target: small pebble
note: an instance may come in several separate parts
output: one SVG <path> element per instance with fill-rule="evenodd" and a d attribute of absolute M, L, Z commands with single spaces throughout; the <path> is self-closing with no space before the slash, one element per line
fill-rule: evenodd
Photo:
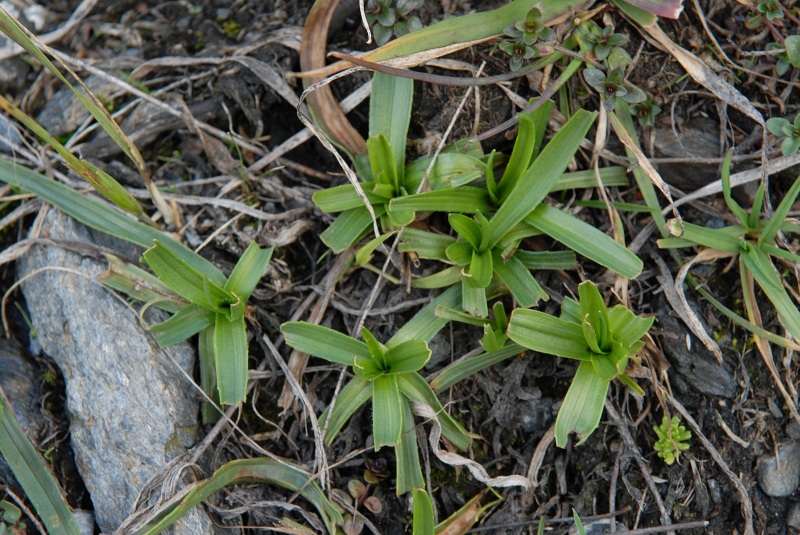
<path fill-rule="evenodd" d="M 789 496 L 796 491 L 800 480 L 800 442 L 792 442 L 781 445 L 778 449 L 777 456 L 773 451 L 763 454 L 759 459 L 757 469 L 757 480 L 762 490 L 768 495 L 774 497 L 784 497 Z M 780 467 L 776 461 L 776 458 L 780 461 Z"/>

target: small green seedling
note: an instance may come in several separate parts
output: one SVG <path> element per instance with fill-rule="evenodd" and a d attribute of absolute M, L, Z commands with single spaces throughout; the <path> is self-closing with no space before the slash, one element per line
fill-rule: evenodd
<path fill-rule="evenodd" d="M 679 457 L 681 453 L 689 449 L 690 445 L 688 441 L 691 439 L 692 435 L 683 425 L 680 425 L 680 418 L 674 415 L 670 421 L 665 413 L 661 424 L 653 427 L 658 439 L 654 444 L 653 448 L 664 461 L 668 465 L 672 465 Z"/>
<path fill-rule="evenodd" d="M 27 533 L 26 524 L 21 521 L 22 517 L 22 512 L 17 506 L 3 499 L 0 503 L 0 527 L 0 535 L 23 535 Z"/>
<path fill-rule="evenodd" d="M 784 156 L 788 156 L 797 152 L 800 147 L 800 113 L 794 119 L 793 123 L 784 118 L 772 118 L 767 121 L 767 129 L 774 135 L 779 138 L 783 138 L 781 145 L 781 151 Z"/>
<path fill-rule="evenodd" d="M 410 14 L 424 4 L 421 0 L 397 0 L 394 6 L 394 0 L 368 0 L 365 9 L 367 21 L 371 26 L 376 43 L 381 46 L 387 43 L 391 38 L 393 34 L 400 37 L 422 28 L 422 24 L 418 16 Z"/>
<path fill-rule="evenodd" d="M 530 9 L 525 19 L 508 26 L 504 29 L 504 34 L 515 40 L 500 43 L 499 48 L 510 56 L 510 68 L 512 72 L 519 70 L 524 62 L 534 57 L 548 54 L 551 48 L 546 45 L 556 40 L 555 31 L 543 23 L 543 10 L 541 4 L 537 4 Z"/>
<path fill-rule="evenodd" d="M 579 302 L 567 297 L 562 303 L 562 312 L 559 318 L 539 311 L 518 309 L 513 312 L 509 324 L 508 335 L 511 340 L 526 348 L 560 357 L 579 360 L 580 364 L 557 417 L 555 431 L 556 444 L 560 447 L 565 447 L 569 433 L 576 432 L 582 444 L 599 425 L 610 382 L 616 378 L 640 395 L 644 392 L 625 372 L 630 358 L 635 357 L 644 344 L 641 339 L 648 331 L 655 319 L 636 316 L 626 306 L 618 305 L 608 310 L 598 289 L 593 283 L 586 281 L 579 286 Z"/>
<path fill-rule="evenodd" d="M 592 50 L 598 61 L 603 61 L 607 59 L 611 53 L 612 49 L 624 46 L 629 40 L 629 36 L 625 34 L 614 33 L 612 26 L 607 26 L 598 34 L 590 32 L 585 35 L 586 40 L 590 42 L 593 46 Z"/>
<path fill-rule="evenodd" d="M 652 98 L 648 98 L 645 100 L 635 104 L 630 107 L 631 114 L 635 115 L 641 127 L 654 126 L 656 117 L 661 112 L 661 108 Z"/>

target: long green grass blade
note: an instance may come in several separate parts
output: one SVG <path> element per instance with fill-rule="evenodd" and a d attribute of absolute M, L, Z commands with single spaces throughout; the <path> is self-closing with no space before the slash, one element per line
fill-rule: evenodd
<path fill-rule="evenodd" d="M 585 170 L 562 174 L 552 187 L 549 193 L 553 193 L 566 190 L 597 187 L 597 181 L 594 170 Z M 605 187 L 624 187 L 628 185 L 626 173 L 626 168 L 619 166 L 612 166 L 599 169 L 600 178 Z"/>
<path fill-rule="evenodd" d="M 154 305 L 161 309 L 174 314 L 188 303 L 173 292 L 155 276 L 139 267 L 124 261 L 112 254 L 105 254 L 106 258 L 109 264 L 109 269 L 98 278 L 102 283 L 135 299 L 149 305 Z"/>
<path fill-rule="evenodd" d="M 524 220 L 576 252 L 621 275 L 632 279 L 640 274 L 643 266 L 642 261 L 631 251 L 604 233 L 581 220 L 557 208 L 541 204 Z"/>
<path fill-rule="evenodd" d="M 342 212 L 327 229 L 320 234 L 320 239 L 335 253 L 340 253 L 355 243 L 366 231 L 372 223 L 371 217 L 367 209 L 363 206 Z M 385 212 L 384 205 L 372 206 L 376 217 L 381 217 Z"/>
<path fill-rule="evenodd" d="M 329 213 L 335 213 L 365 206 L 364 203 L 356 191 L 354 186 L 348 183 L 316 191 L 312 197 L 313 201 L 322 212 Z M 364 192 L 368 200 L 373 204 L 384 202 L 386 200 L 371 193 L 370 189 L 374 184 L 370 183 L 365 185 Z"/>
<path fill-rule="evenodd" d="M 448 262 L 446 251 L 448 246 L 455 242 L 454 238 L 415 228 L 409 227 L 403 229 L 400 244 L 398 248 L 400 252 L 414 252 L 421 258 Z"/>
<path fill-rule="evenodd" d="M 390 209 L 407 209 L 419 212 L 430 211 L 436 211 L 454 213 L 465 213 L 488 212 L 494 209 L 491 203 L 487 191 L 483 188 L 468 186 L 464 186 L 451 190 L 441 190 L 431 191 L 394 199 L 390 203 Z"/>
<path fill-rule="evenodd" d="M 800 191 L 800 177 L 798 177 L 784 197 L 778 207 L 774 212 L 771 217 L 762 230 L 758 239 L 758 247 L 761 248 L 764 244 L 768 244 L 772 243 L 785 220 Z"/>
<path fill-rule="evenodd" d="M 217 314 L 215 322 L 214 344 L 216 379 L 220 403 L 228 405 L 236 405 L 244 401 L 246 394 L 248 370 L 248 348 L 245 321 L 243 317 L 232 321 L 221 314 Z"/>
<path fill-rule="evenodd" d="M 505 170 L 499 184 L 500 198 L 500 202 L 505 202 L 509 195 L 520 181 L 530 165 L 536 144 L 536 127 L 531 113 L 521 113 L 518 115 L 519 121 L 519 127 L 517 137 L 512 152 Z"/>
<path fill-rule="evenodd" d="M 195 269 L 208 275 L 209 279 L 220 286 L 225 285 L 225 276 L 213 264 L 159 230 L 144 224 L 122 213 L 95 197 L 82 195 L 67 186 L 0 157 L 0 180 L 28 193 L 32 193 L 86 226 L 145 248 L 151 247 L 156 240 L 179 256 L 182 260 Z"/>
<path fill-rule="evenodd" d="M 149 330 L 156 336 L 156 340 L 161 347 L 165 347 L 179 343 L 198 333 L 207 327 L 213 325 L 216 317 L 215 313 L 196 304 L 189 304 L 181 309 L 165 321 L 151 326 Z"/>
<path fill-rule="evenodd" d="M 212 477 L 198 484 L 184 496 L 182 500 L 168 508 L 165 513 L 137 535 L 156 535 L 182 517 L 218 490 L 231 485 L 251 483 L 266 483 L 278 486 L 300 494 L 314 506 L 322 518 L 330 534 L 336 533 L 336 525 L 343 523 L 343 518 L 336 508 L 327 498 L 322 490 L 310 474 L 286 462 L 280 462 L 267 458 L 256 458 L 230 461 L 218 469 Z"/>
<path fill-rule="evenodd" d="M 402 405 L 408 402 L 401 397 L 398 387 L 396 375 L 384 375 L 376 378 L 372 383 L 373 417 L 373 437 L 375 452 L 384 446 L 395 446 L 400 438 L 403 427 L 403 410 Z"/>
<path fill-rule="evenodd" d="M 204 391 L 214 403 L 219 404 L 219 399 L 218 390 L 216 387 L 216 372 L 214 348 L 214 333 L 215 329 L 212 318 L 212 323 L 200 332 L 198 338 L 198 359 L 199 363 L 201 387 Z M 216 422 L 220 416 L 219 409 L 208 402 L 204 402 L 201 411 L 202 420 L 204 424 Z"/>
<path fill-rule="evenodd" d="M 394 334 L 390 340 L 386 342 L 386 346 L 391 348 L 406 341 L 416 339 L 428 342 L 449 322 L 445 319 L 438 318 L 435 313 L 436 307 L 441 305 L 449 308 L 461 307 L 461 293 L 460 284 L 450 288 L 435 298 Z"/>
<path fill-rule="evenodd" d="M 439 393 L 445 390 L 455 384 L 483 370 L 507 359 L 524 353 L 527 349 L 520 345 L 512 342 L 499 350 L 480 354 L 461 361 L 456 362 L 447 366 L 429 383 L 434 392 Z"/>
<path fill-rule="evenodd" d="M 51 535 L 79 535 L 80 531 L 73 515 L 61 492 L 57 482 L 28 438 L 22 430 L 4 393 L 0 392 L 0 455 L 5 460 L 44 524 Z"/>
<path fill-rule="evenodd" d="M 281 331 L 284 335 L 286 344 L 307 354 L 346 366 L 352 366 L 356 356 L 371 358 L 370 353 L 365 343 L 354 339 L 337 331 L 318 325 L 306 322 L 287 322 L 281 325 Z"/>
<path fill-rule="evenodd" d="M 576 257 L 573 251 L 522 251 L 518 250 L 513 256 L 522 263 L 527 270 L 560 270 L 575 269 L 577 265 Z"/>
<path fill-rule="evenodd" d="M 369 139 L 381 134 L 385 136 L 394 152 L 395 167 L 398 177 L 404 177 L 405 157 L 405 148 L 411 116 L 411 109 L 413 98 L 413 80 L 409 78 L 401 78 L 377 72 L 373 75 L 369 114 Z"/>
<path fill-rule="evenodd" d="M 463 268 L 460 266 L 453 266 L 428 276 L 418 278 L 412 280 L 412 285 L 417 288 L 430 289 L 449 287 L 461 281 Z"/>
<path fill-rule="evenodd" d="M 524 309 L 515 309 L 511 316 L 508 329 L 508 335 L 513 341 L 522 346 L 536 351 L 561 357 L 582 360 L 588 360 L 591 355 L 580 324 L 572 323 L 539 311 Z"/>
<path fill-rule="evenodd" d="M 434 514 L 432 502 L 430 497 L 423 488 L 418 488 L 413 490 L 413 516 L 412 531 L 413 535 L 433 535 L 435 526 Z"/>
<path fill-rule="evenodd" d="M 415 426 L 414 416 L 407 399 L 404 398 L 402 404 L 403 429 L 400 438 L 395 447 L 396 459 L 396 492 L 398 496 L 424 486 L 424 480 L 422 474 L 419 456 Z"/>
<path fill-rule="evenodd" d="M 541 300 L 546 300 L 550 298 L 533 276 L 519 259 L 513 256 L 505 261 L 499 253 L 494 253 L 493 264 L 494 271 L 500 279 L 506 286 L 517 301 L 520 306 L 525 308 L 532 307 Z"/>
<path fill-rule="evenodd" d="M 450 442 L 458 448 L 464 450 L 469 446 L 471 435 L 447 413 L 428 383 L 417 373 L 397 375 L 399 390 L 409 399 L 422 403 L 430 407 L 437 415 L 437 419 L 440 423 L 442 427 L 442 433 Z"/>
<path fill-rule="evenodd" d="M 795 340 L 800 340 L 800 311 L 783 286 L 777 272 L 767 256 L 751 244 L 741 252 L 741 257 L 756 281 L 775 308 L 781 322 Z"/>
<path fill-rule="evenodd" d="M 237 296 L 244 302 L 248 300 L 258 283 L 265 273 L 273 252 L 273 246 L 262 250 L 253 240 L 239 259 L 227 281 L 225 289 L 233 293 Z"/>
<path fill-rule="evenodd" d="M 498 244 L 505 234 L 541 203 L 556 181 L 564 171 L 576 152 L 597 114 L 581 109 L 567 122 L 548 144 L 525 173 L 514 189 L 508 195 L 510 202 L 504 202 L 491 220 L 491 232 L 490 247 Z"/>
<path fill-rule="evenodd" d="M 565 447 L 570 433 L 575 432 L 579 438 L 578 446 L 584 442 L 598 426 L 602 413 L 606 396 L 610 382 L 598 377 L 591 362 L 585 361 L 580 363 L 557 417 L 555 427 L 555 439 L 558 447 Z"/>
<path fill-rule="evenodd" d="M 356 376 L 351 379 L 349 383 L 342 389 L 336 398 L 332 411 L 328 408 L 321 416 L 319 420 L 321 426 L 326 429 L 325 439 L 327 444 L 330 445 L 343 427 L 354 413 L 372 397 L 372 388 L 370 383 L 364 379 Z"/>

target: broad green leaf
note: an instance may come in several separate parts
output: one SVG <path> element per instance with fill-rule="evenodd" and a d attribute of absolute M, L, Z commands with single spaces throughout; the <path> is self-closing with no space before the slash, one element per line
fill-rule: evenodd
<path fill-rule="evenodd" d="M 433 391 L 438 393 L 463 380 L 493 365 L 525 352 L 525 348 L 515 343 L 511 343 L 496 351 L 483 353 L 464 360 L 455 362 L 447 366 L 431 381 L 430 385 Z"/>
<path fill-rule="evenodd" d="M 781 227 L 797 197 L 800 192 L 800 177 L 798 177 L 784 197 L 778 207 L 774 212 L 760 233 L 757 244 L 760 249 L 765 244 L 771 244 Z"/>
<path fill-rule="evenodd" d="M 399 179 L 404 176 L 405 156 L 405 149 L 411 115 L 411 110 L 414 92 L 412 79 L 397 77 L 377 72 L 373 74 L 369 114 L 369 139 L 381 135 L 385 136 L 387 143 L 392 148 L 392 168 L 396 171 L 396 175 Z"/>
<path fill-rule="evenodd" d="M 461 300 L 460 286 L 456 285 L 445 291 L 418 312 L 397 331 L 391 339 L 386 342 L 387 347 L 392 348 L 408 340 L 418 339 L 428 342 L 448 323 L 447 320 L 436 318 L 435 311 L 439 305 L 452 308 L 460 306 Z"/>
<path fill-rule="evenodd" d="M 248 350 L 246 328 L 244 318 L 233 321 L 228 320 L 222 314 L 217 314 L 215 322 L 214 344 L 216 379 L 220 403 L 230 405 L 236 405 L 243 402 L 246 394 L 248 365 Z"/>
<path fill-rule="evenodd" d="M 500 199 L 502 203 L 508 198 L 508 194 L 515 188 L 530 165 L 536 143 L 536 127 L 531 113 L 518 113 L 519 127 L 516 140 L 509 160 L 499 185 L 501 194 Z"/>
<path fill-rule="evenodd" d="M 368 155 L 372 172 L 377 184 L 385 185 L 391 187 L 392 196 L 399 194 L 400 188 L 398 170 L 396 166 L 395 153 L 386 136 L 379 133 L 376 137 L 371 137 L 366 141 L 367 145 Z"/>
<path fill-rule="evenodd" d="M 312 504 L 323 519 L 329 533 L 336 533 L 337 525 L 344 521 L 336 507 L 327 498 L 324 492 L 311 475 L 286 461 L 279 461 L 264 457 L 253 459 L 241 459 L 228 462 L 218 469 L 211 478 L 201 482 L 184 495 L 182 499 L 171 504 L 138 535 L 156 535 L 171 525 L 220 489 L 237 484 L 256 483 L 267 483 L 279 486 L 293 492 L 297 492 Z"/>
<path fill-rule="evenodd" d="M 532 112 L 531 118 L 532 117 L 535 128 L 534 151 L 533 150 L 531 161 L 538 157 L 551 116 L 551 114 L 555 104 L 552 100 L 548 100 Z M 565 42 L 564 46 L 569 46 Z"/>
<path fill-rule="evenodd" d="M 384 345 L 380 343 L 377 339 L 369 330 L 362 326 L 361 330 L 361 334 L 367 347 L 371 357 L 375 362 L 379 370 L 388 371 L 388 365 L 385 354 L 387 349 Z"/>
<path fill-rule="evenodd" d="M 425 484 L 422 474 L 416 435 L 414 416 L 407 399 L 403 398 L 401 403 L 403 424 L 401 436 L 395 447 L 396 461 L 396 495 L 400 495 L 421 487 Z"/>
<path fill-rule="evenodd" d="M 109 264 L 109 268 L 97 278 L 105 285 L 126 294 L 131 297 L 148 305 L 153 305 L 172 314 L 185 307 L 188 303 L 173 292 L 162 282 L 152 274 L 137 266 L 126 262 L 112 254 L 105 254 L 106 258 Z"/>
<path fill-rule="evenodd" d="M 611 359 L 608 355 L 593 354 L 590 360 L 595 374 L 601 379 L 605 381 L 610 381 L 617 375 L 618 371 Z"/>
<path fill-rule="evenodd" d="M 422 340 L 410 340 L 394 346 L 386 352 L 387 372 L 395 374 L 399 373 L 416 372 L 420 370 L 426 365 L 430 358 L 431 352 L 426 342 Z"/>
<path fill-rule="evenodd" d="M 589 323 L 592 327 L 601 352 L 606 352 L 610 350 L 611 342 L 609 327 L 609 322 L 608 311 L 604 301 L 597 287 L 590 281 L 585 281 L 579 285 L 579 301 L 584 322 L 588 319 Z"/>
<path fill-rule="evenodd" d="M 562 174 L 552 187 L 550 193 L 560 192 L 560 191 L 583 188 L 593 188 L 597 187 L 597 181 L 594 170 L 590 169 Z M 621 166 L 613 166 L 599 169 L 602 184 L 606 187 L 622 186 L 623 187 L 628 186 L 628 181 L 626 175 L 626 168 Z"/>
<path fill-rule="evenodd" d="M 508 198 L 514 202 L 504 202 L 491 220 L 492 231 L 490 241 L 490 246 L 496 245 L 508 231 L 518 223 L 541 202 L 564 171 L 576 152 L 597 114 L 581 109 L 563 126 L 529 168 L 515 187 L 509 192 Z"/>
<path fill-rule="evenodd" d="M 211 281 L 206 273 L 199 272 L 181 258 L 171 249 L 163 245 L 161 241 L 157 240 L 154 246 L 143 253 L 143 259 L 158 277 L 163 282 L 173 291 L 190 302 L 212 311 L 219 312 L 224 307 L 235 303 L 238 299 L 228 291 Z"/>
<path fill-rule="evenodd" d="M 258 283 L 265 273 L 273 252 L 273 246 L 262 250 L 253 240 L 237 262 L 225 286 L 225 289 L 235 294 L 244 302 L 248 300 Z"/>
<path fill-rule="evenodd" d="M 449 245 L 455 242 L 454 238 L 431 232 L 410 227 L 403 228 L 400 245 L 397 249 L 401 252 L 415 252 L 420 258 L 433 260 L 448 261 L 446 250 Z"/>
<path fill-rule="evenodd" d="M 563 320 L 542 312 L 526 309 L 515 309 L 511 316 L 508 329 L 508 335 L 515 342 L 522 346 L 536 351 L 561 357 L 582 360 L 589 360 L 591 352 L 583 336 L 581 325 Z"/>
<path fill-rule="evenodd" d="M 800 35 L 791 35 L 785 37 L 785 46 L 786 54 L 791 65 L 796 68 L 800 68 Z"/>
<path fill-rule="evenodd" d="M 225 285 L 225 277 L 213 264 L 167 235 L 122 213 L 95 197 L 81 195 L 70 188 L 49 178 L 0 157 L 0 180 L 35 195 L 59 209 L 76 220 L 89 227 L 145 248 L 150 248 L 156 239 L 195 270 L 207 274 L 211 281 L 221 286 Z"/>
<path fill-rule="evenodd" d="M 4 395 L 0 395 L 0 457 L 4 459 L 45 525 L 49 534 L 56 535 L 79 535 L 80 531 L 69 506 L 63 496 L 56 480 L 33 445 L 20 427 L 11 407 Z M 0 521 L 0 529 L 5 525 Z"/>
<path fill-rule="evenodd" d="M 461 425 L 456 422 L 446 411 L 429 385 L 418 373 L 409 373 L 396 376 L 400 390 L 408 399 L 427 405 L 436 412 L 438 420 L 442 427 L 442 433 L 453 445 L 462 450 L 468 448 L 472 435 L 468 434 Z"/>
<path fill-rule="evenodd" d="M 459 282 L 462 277 L 462 266 L 452 266 L 434 274 L 412 280 L 412 285 L 417 288 L 430 289 L 448 287 Z"/>
<path fill-rule="evenodd" d="M 149 330 L 156 336 L 156 340 L 161 347 L 165 347 L 176 344 L 185 340 L 198 333 L 214 323 L 216 317 L 215 313 L 196 304 L 189 304 L 181 309 L 165 321 L 151 326 Z"/>
<path fill-rule="evenodd" d="M 477 288 L 470 285 L 467 281 L 467 277 L 463 277 L 461 286 L 462 290 L 462 308 L 467 312 L 477 317 L 484 317 L 488 316 L 488 309 L 487 298 L 485 288 Z"/>
<path fill-rule="evenodd" d="M 580 325 L 583 320 L 580 305 L 577 301 L 567 296 L 562 300 L 560 319 Z"/>
<path fill-rule="evenodd" d="M 498 277 L 506 286 L 517 301 L 520 306 L 525 308 L 532 307 L 541 300 L 548 300 L 549 297 L 536 280 L 521 261 L 514 256 L 504 261 L 498 253 L 494 253 L 493 262 L 493 268 Z"/>
<path fill-rule="evenodd" d="M 375 452 L 384 446 L 395 446 L 399 440 L 403 429 L 403 405 L 408 403 L 400 395 L 395 375 L 382 375 L 372 380 L 373 424 L 373 436 Z"/>
<path fill-rule="evenodd" d="M 613 338 L 620 343 L 627 349 L 634 345 L 637 342 L 649 331 L 655 319 L 654 317 L 645 318 L 634 315 L 628 308 L 622 305 L 618 305 L 609 310 L 609 327 L 613 334 Z"/>
<path fill-rule="evenodd" d="M 558 270 L 575 269 L 577 264 L 576 258 L 573 251 L 524 251 L 518 250 L 513 256 L 522 263 L 527 270 Z"/>
<path fill-rule="evenodd" d="M 437 317 L 450 321 L 454 321 L 482 327 L 489 323 L 489 318 L 477 318 L 462 311 L 442 306 L 438 306 L 435 311 Z"/>
<path fill-rule="evenodd" d="M 464 280 L 469 286 L 477 288 L 484 288 L 488 286 L 492 279 L 493 275 L 493 264 L 492 251 L 488 250 L 482 253 L 475 251 L 472 252 L 472 258 L 467 272 L 468 276 L 464 275 Z"/>
<path fill-rule="evenodd" d="M 744 227 L 740 225 L 736 225 L 725 227 L 718 229 L 712 229 L 684 222 L 684 229 L 686 230 L 683 238 L 663 238 L 658 240 L 658 246 L 663 249 L 687 247 L 700 245 L 732 254 L 737 254 L 739 250 L 739 244 L 742 236 L 746 231 Z M 679 224 L 674 220 L 667 221 L 667 228 L 677 228 Z"/>
<path fill-rule="evenodd" d="M 580 363 L 557 416 L 555 427 L 555 438 L 557 446 L 562 448 L 566 447 L 569 434 L 573 432 L 577 433 L 579 440 L 578 445 L 584 442 L 598 426 L 603 410 L 605 400 L 610 382 L 602 379 L 596 374 L 592 362 L 585 361 Z"/>
<path fill-rule="evenodd" d="M 473 245 L 464 240 L 459 240 L 451 243 L 447 248 L 445 252 L 449 261 L 461 266 L 468 265 L 472 259 L 472 254 L 475 249 Z"/>
<path fill-rule="evenodd" d="M 543 204 L 541 204 L 524 220 L 576 252 L 621 275 L 631 279 L 636 277 L 640 274 L 643 265 L 641 260 L 632 252 L 606 234 L 581 220 L 559 209 Z"/>
<path fill-rule="evenodd" d="M 348 183 L 316 191 L 312 196 L 312 200 L 320 210 L 326 213 L 335 213 L 365 206 L 364 202 L 357 192 L 352 184 Z M 374 205 L 385 201 L 384 199 L 375 195 L 371 191 L 372 183 L 364 183 L 363 188 L 368 200 Z"/>
<path fill-rule="evenodd" d="M 420 488 L 415 488 L 413 492 L 413 514 L 412 531 L 413 535 L 433 535 L 435 526 L 433 506 L 430 497 L 424 489 Z"/>
<path fill-rule="evenodd" d="M 355 412 L 372 397 L 372 388 L 371 383 L 357 376 L 351 379 L 335 399 L 332 412 L 330 407 L 322 414 L 319 420 L 320 426 L 326 429 L 325 438 L 326 443 L 330 445 L 343 427 Z"/>
<path fill-rule="evenodd" d="M 378 377 L 385 374 L 385 370 L 381 369 L 374 358 L 360 357 L 356 356 L 354 359 L 353 370 L 356 376 L 367 381 L 372 382 Z"/>
<path fill-rule="evenodd" d="M 201 387 L 203 390 L 215 404 L 219 404 L 219 397 L 218 390 L 216 386 L 216 369 L 214 347 L 214 334 L 215 328 L 212 317 L 212 322 L 198 334 L 198 359 L 199 363 Z M 218 408 L 208 402 L 204 402 L 202 406 L 201 412 L 203 423 L 207 424 L 217 422 L 220 416 L 220 413 Z"/>
<path fill-rule="evenodd" d="M 335 253 L 340 253 L 355 243 L 367 230 L 372 224 L 372 219 L 366 207 L 360 206 L 361 207 L 342 212 L 327 229 L 320 234 L 320 239 Z M 377 218 L 381 217 L 385 212 L 385 207 L 381 205 L 373 205 L 373 209 Z"/>
<path fill-rule="evenodd" d="M 600 347 L 597 333 L 593 325 L 588 321 L 588 317 L 585 317 L 581 325 L 584 337 L 584 338 L 592 353 L 597 354 L 605 353 Z"/>
<path fill-rule="evenodd" d="M 629 17 L 639 26 L 644 27 L 651 26 L 656 23 L 658 19 L 654 13 L 649 10 L 644 9 L 624 0 L 611 0 L 612 3 L 622 12 Z"/>
<path fill-rule="evenodd" d="M 307 322 L 287 322 L 281 325 L 281 331 L 284 335 L 286 344 L 304 353 L 346 366 L 351 366 L 355 356 L 370 358 L 371 356 L 366 344 L 332 329 Z"/>
<path fill-rule="evenodd" d="M 442 190 L 430 191 L 404 197 L 399 197 L 390 201 L 390 209 L 407 209 L 419 212 L 432 211 L 463 213 L 490 212 L 493 208 L 486 190 L 482 188 L 467 186 L 463 186 L 452 190 Z"/>
<path fill-rule="evenodd" d="M 479 144 L 474 143 L 470 145 L 478 148 L 470 153 L 443 152 L 439 154 L 428 178 L 428 182 L 432 190 L 444 190 L 461 187 L 483 176 L 485 165 L 480 158 L 482 154 Z M 430 164 L 431 157 L 424 157 L 407 164 L 405 172 L 405 184 L 408 191 L 412 192 L 417 190 Z"/>
<path fill-rule="evenodd" d="M 471 218 L 457 213 L 451 213 L 448 217 L 448 221 L 453 229 L 472 246 L 473 249 L 478 250 L 480 247 L 482 239 L 482 233 L 479 224 Z"/>

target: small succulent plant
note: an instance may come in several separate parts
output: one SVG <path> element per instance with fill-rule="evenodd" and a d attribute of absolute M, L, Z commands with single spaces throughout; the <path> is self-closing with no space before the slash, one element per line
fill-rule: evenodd
<path fill-rule="evenodd" d="M 504 29 L 504 34 L 515 40 L 503 42 L 499 45 L 500 49 L 510 56 L 510 70 L 515 71 L 520 69 L 524 62 L 532 58 L 549 52 L 545 44 L 555 40 L 555 32 L 542 22 L 543 12 L 540 5 L 535 5 L 528 13 L 525 19 L 508 26 Z"/>
<path fill-rule="evenodd" d="M 423 27 L 419 17 L 410 13 L 423 5 L 422 0 L 397 0 L 395 4 L 392 0 L 368 0 L 365 7 L 367 22 L 371 25 L 375 40 L 379 46 L 388 42 L 393 34 L 398 37 L 403 36 Z"/>
<path fill-rule="evenodd" d="M 593 46 L 593 50 L 594 54 L 599 61 L 603 61 L 608 58 L 613 48 L 623 46 L 628 43 L 629 37 L 625 34 L 614 33 L 612 27 L 606 26 L 599 34 L 587 33 L 586 38 Z"/>
<path fill-rule="evenodd" d="M 679 457 L 681 453 L 689 449 L 690 445 L 688 441 L 692 438 L 692 434 L 681 424 L 678 416 L 673 416 L 671 420 L 665 414 L 660 425 L 652 427 L 659 438 L 654 445 L 654 449 L 667 465 L 672 465 Z"/>
<path fill-rule="evenodd" d="M 601 70 L 596 68 L 587 68 L 584 72 L 584 76 L 588 84 L 592 86 L 601 96 L 604 107 L 608 113 L 615 108 L 617 98 L 621 98 L 631 104 L 636 104 L 646 100 L 646 94 L 640 89 L 630 84 L 625 83 L 623 70 L 619 68 L 613 69 L 607 74 Z"/>
<path fill-rule="evenodd" d="M 631 111 L 637 118 L 641 127 L 649 126 L 653 126 L 655 122 L 655 118 L 661 111 L 661 107 L 651 98 L 647 98 L 647 99 L 631 106 Z"/>

